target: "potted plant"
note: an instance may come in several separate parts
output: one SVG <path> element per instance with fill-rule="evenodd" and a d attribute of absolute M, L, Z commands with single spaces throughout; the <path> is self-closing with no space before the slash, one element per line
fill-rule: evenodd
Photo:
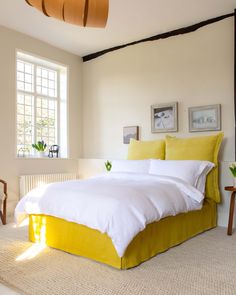
<path fill-rule="evenodd" d="M 104 164 L 107 171 L 108 172 L 111 170 L 112 166 L 112 165 L 111 161 L 107 160 Z"/>
<path fill-rule="evenodd" d="M 47 147 L 47 145 L 43 140 L 41 141 L 36 142 L 38 143 L 32 144 L 32 146 L 38 153 L 39 157 L 44 157 L 45 155 L 45 151 Z"/>
<path fill-rule="evenodd" d="M 232 174 L 234 179 L 233 186 L 236 187 L 236 164 L 234 163 L 232 164 L 231 164 L 229 168 Z"/>

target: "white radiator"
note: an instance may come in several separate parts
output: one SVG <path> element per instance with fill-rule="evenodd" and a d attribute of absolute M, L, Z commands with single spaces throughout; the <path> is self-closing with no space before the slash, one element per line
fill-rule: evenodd
<path fill-rule="evenodd" d="M 58 174 L 52 174 L 32 175 L 26 175 L 20 176 L 20 197 L 22 197 L 26 194 L 31 190 L 42 185 L 55 182 L 61 182 L 69 180 L 77 179 L 77 177 L 76 173 L 62 173 Z"/>

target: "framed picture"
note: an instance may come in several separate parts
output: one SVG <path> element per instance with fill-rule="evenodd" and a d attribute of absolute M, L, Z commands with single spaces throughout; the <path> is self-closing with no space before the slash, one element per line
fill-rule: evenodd
<path fill-rule="evenodd" d="M 124 144 L 128 144 L 130 143 L 130 139 L 132 138 L 138 140 L 139 138 L 139 127 L 137 126 L 127 126 L 123 128 L 123 142 Z"/>
<path fill-rule="evenodd" d="M 221 130 L 221 105 L 219 104 L 215 104 L 217 105 L 212 105 L 195 107 L 191 107 L 187 110 L 189 110 L 189 132 L 210 131 L 216 131 Z"/>
<path fill-rule="evenodd" d="M 151 108 L 151 127 L 152 133 L 171 132 L 176 132 L 178 129 L 178 103 L 176 102 L 172 102 L 174 103 L 162 104 L 152 105 Z"/>

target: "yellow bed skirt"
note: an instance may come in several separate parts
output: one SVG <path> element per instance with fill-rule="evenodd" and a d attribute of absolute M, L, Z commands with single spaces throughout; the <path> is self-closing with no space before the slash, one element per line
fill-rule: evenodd
<path fill-rule="evenodd" d="M 216 205 L 214 201 L 206 199 L 202 209 L 165 218 L 159 221 L 150 224 L 141 232 L 137 235 L 129 245 L 123 257 L 119 257 L 110 238 L 106 235 L 98 231 L 76 223 L 66 221 L 62 219 L 45 215 L 30 215 L 29 230 L 29 237 L 32 242 L 41 242 L 45 243 L 49 246 L 58 249 L 74 254 L 92 259 L 109 265 L 119 269 L 127 269 L 138 265 L 156 255 L 204 231 L 216 226 Z"/>

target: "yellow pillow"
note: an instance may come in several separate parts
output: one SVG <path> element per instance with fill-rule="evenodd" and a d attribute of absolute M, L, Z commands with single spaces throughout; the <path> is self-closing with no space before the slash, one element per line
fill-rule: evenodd
<path fill-rule="evenodd" d="M 216 201 L 216 202 L 220 202 L 220 196 L 218 178 L 218 155 L 220 147 L 223 137 L 223 133 L 218 133 L 220 134 L 210 136 L 187 138 L 178 138 L 167 136 L 166 139 L 166 160 L 206 160 L 214 163 L 215 165 L 212 171 L 208 174 L 206 184 L 206 197 L 210 198 Z"/>
<path fill-rule="evenodd" d="M 128 160 L 132 160 L 153 159 L 162 159 L 162 161 L 165 157 L 165 142 L 164 140 L 146 141 L 138 141 L 134 139 L 131 139 L 128 150 Z"/>

